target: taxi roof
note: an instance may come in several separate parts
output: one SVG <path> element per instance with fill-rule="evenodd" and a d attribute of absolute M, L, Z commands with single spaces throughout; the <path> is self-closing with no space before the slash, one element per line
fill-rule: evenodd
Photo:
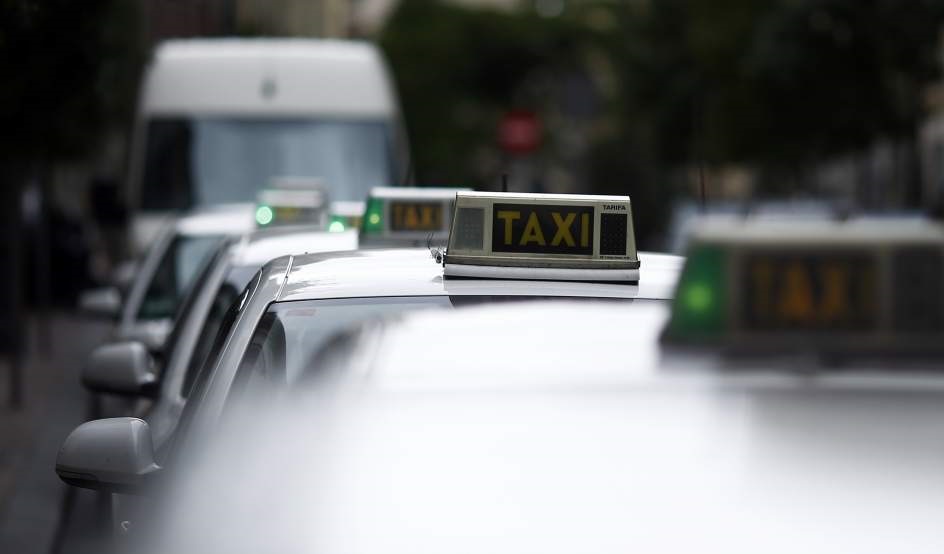
<path fill-rule="evenodd" d="M 292 253 L 329 252 L 357 249 L 358 244 L 358 234 L 355 229 L 342 232 L 330 232 L 300 227 L 290 227 L 280 228 L 276 227 L 256 231 L 246 236 L 244 240 L 233 246 L 234 253 L 233 264 L 239 266 L 261 266 L 273 258 Z"/>
<path fill-rule="evenodd" d="M 839 374 L 822 378 L 796 375 L 728 376 L 679 375 L 659 361 L 653 336 L 668 307 L 652 301 L 627 307 L 616 303 L 536 303 L 413 312 L 381 328 L 383 335 L 368 348 L 355 348 L 352 378 L 307 380 L 313 395 L 262 406 L 252 401 L 249 416 L 222 430 L 198 473 L 176 489 L 173 531 L 162 533 L 162 551 L 272 549 L 272 536 L 284 551 L 393 552 L 441 552 L 461 538 L 475 552 L 624 552 L 642 549 L 661 552 L 940 552 L 941 465 L 944 453 L 939 447 L 939 422 L 944 414 L 944 388 L 916 381 L 910 389 L 890 388 L 880 381 Z M 207 533 L 206 518 L 213 518 L 225 532 Z M 259 521 L 259 505 L 273 506 L 276 513 Z M 476 343 L 463 349 L 456 342 L 471 335 Z M 303 528 L 293 523 L 298 513 L 309 515 Z M 322 376 L 337 376 L 332 367 L 319 366 Z M 328 365 L 344 360 L 327 356 Z"/>
<path fill-rule="evenodd" d="M 680 256 L 640 252 L 641 274 L 638 284 L 624 284 L 554 281 L 463 279 L 444 279 L 442 266 L 435 263 L 427 249 L 386 249 L 296 256 L 293 260 L 284 286 L 277 301 L 355 297 L 399 296 L 468 295 L 609 297 L 671 299 L 683 260 Z"/>
<path fill-rule="evenodd" d="M 254 204 L 238 203 L 198 209 L 180 217 L 175 223 L 176 234 L 188 236 L 223 235 L 236 235 L 250 232 L 255 228 L 254 211 Z"/>
<path fill-rule="evenodd" d="M 380 341 L 369 350 L 370 377 L 385 385 L 414 387 L 513 386 L 519 385 L 542 386 L 592 384 L 696 388 L 730 386 L 747 389 L 791 390 L 806 388 L 856 390 L 872 389 L 926 391 L 944 394 L 944 376 L 934 360 L 913 360 L 907 364 L 894 362 L 894 374 L 890 374 L 888 360 L 862 360 L 839 371 L 801 372 L 794 371 L 805 362 L 800 358 L 786 370 L 781 362 L 751 359 L 739 361 L 710 356 L 678 356 L 662 352 L 657 338 L 671 310 L 668 304 L 656 302 L 639 303 L 628 310 L 625 305 L 600 302 L 557 302 L 531 302 L 524 308 L 519 304 L 490 304 L 466 308 L 458 312 L 434 310 L 413 312 L 377 325 L 369 323 L 361 327 L 368 333 L 380 330 Z M 487 354 L 456 356 L 452 337 L 475 337 L 476 343 L 490 345 Z M 492 366 L 482 366 L 487 359 L 501 360 Z"/>
<path fill-rule="evenodd" d="M 561 385 L 604 383 L 608 386 L 652 380 L 658 377 L 659 355 L 657 336 L 668 314 L 668 304 L 659 302 L 643 302 L 631 306 L 591 301 L 538 301 L 526 305 L 501 303 L 469 307 L 458 312 L 434 310 L 422 311 L 389 320 L 382 327 L 379 346 L 367 350 L 372 359 L 368 361 L 370 380 L 384 388 L 458 388 L 487 386 L 493 388 L 525 386 L 543 389 Z M 475 337 L 476 344 L 488 344 L 487 354 L 456 357 L 456 343 L 446 337 Z M 482 364 L 494 357 L 496 364 Z"/>

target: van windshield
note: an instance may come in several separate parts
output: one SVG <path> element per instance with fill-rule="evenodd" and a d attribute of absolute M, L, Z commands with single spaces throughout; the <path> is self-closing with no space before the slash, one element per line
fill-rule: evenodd
<path fill-rule="evenodd" d="M 273 178 L 288 177 L 318 179 L 325 186 L 332 200 L 363 200 L 371 187 L 389 185 L 392 181 L 391 139 L 389 125 L 381 121 L 280 118 L 217 117 L 167 117 L 153 118 L 147 122 L 141 197 L 143 210 L 174 210 L 227 203 L 255 202 L 258 191 L 267 186 Z"/>

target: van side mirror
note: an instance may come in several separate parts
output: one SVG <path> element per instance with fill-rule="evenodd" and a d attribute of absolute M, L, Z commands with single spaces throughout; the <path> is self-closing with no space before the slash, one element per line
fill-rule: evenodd
<path fill-rule="evenodd" d="M 155 396 L 158 390 L 158 378 L 154 368 L 154 360 L 144 344 L 134 341 L 128 341 L 103 345 L 93 351 L 87 365 L 82 374 L 82 382 L 89 389 L 98 392 L 137 396 Z"/>
<path fill-rule="evenodd" d="M 121 294 L 117 288 L 113 287 L 102 287 L 81 292 L 79 296 L 78 303 L 79 309 L 83 314 L 100 318 L 117 319 L 120 313 L 122 302 Z"/>
<path fill-rule="evenodd" d="M 59 451 L 56 463 L 56 472 L 63 481 L 74 486 L 107 492 L 130 494 L 142 494 L 150 476 L 161 469 L 155 462 L 151 433 L 147 423 L 137 418 L 124 417 L 95 420 L 80 425 L 66 438 Z"/>

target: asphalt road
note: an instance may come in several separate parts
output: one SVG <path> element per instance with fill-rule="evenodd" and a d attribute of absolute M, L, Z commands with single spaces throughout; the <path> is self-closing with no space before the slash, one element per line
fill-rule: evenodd
<path fill-rule="evenodd" d="M 59 552 L 101 552 L 101 528 L 93 522 L 101 519 L 101 499 L 93 493 L 72 493 L 71 516 L 69 522 L 63 519 L 67 488 L 54 473 L 55 458 L 61 442 L 75 426 L 86 420 L 91 399 L 79 383 L 79 373 L 90 351 L 107 337 L 110 326 L 107 322 L 91 320 L 76 315 L 59 313 L 43 318 L 36 316 L 30 318 L 28 328 L 29 342 L 22 365 L 24 396 L 22 406 L 17 410 L 8 405 L 9 382 L 7 378 L 11 369 L 8 363 L 0 363 L 0 553 L 55 554 Z"/>

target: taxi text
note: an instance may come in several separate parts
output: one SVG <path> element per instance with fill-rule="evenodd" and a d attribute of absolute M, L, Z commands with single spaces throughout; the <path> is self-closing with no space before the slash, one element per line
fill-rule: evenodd
<path fill-rule="evenodd" d="M 537 205 L 517 204 L 494 204 L 493 209 L 492 242 L 492 251 L 530 253 L 592 254 L 593 224 L 593 208 L 588 206 Z"/>

